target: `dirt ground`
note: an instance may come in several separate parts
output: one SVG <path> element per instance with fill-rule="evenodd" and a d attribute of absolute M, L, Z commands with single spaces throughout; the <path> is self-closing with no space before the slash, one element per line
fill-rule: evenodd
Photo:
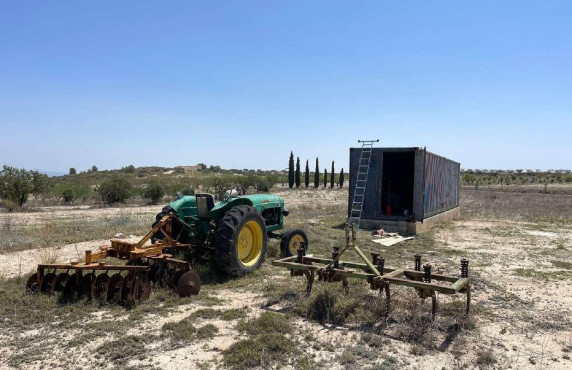
<path fill-rule="evenodd" d="M 288 292 L 302 292 L 306 284 L 303 278 L 292 279 L 287 272 L 270 265 L 271 255 L 260 270 L 248 277 L 227 282 L 209 280 L 208 273 L 202 274 L 204 284 L 199 296 L 181 299 L 163 290 L 154 291 L 149 304 L 129 310 L 119 306 L 110 307 L 83 303 L 61 306 L 54 297 L 25 295 L 23 283 L 36 264 L 47 260 L 66 262 L 106 243 L 107 238 L 10 252 L 0 252 L 0 369 L 85 368 L 228 368 L 225 355 L 232 345 L 250 337 L 240 329 L 240 321 L 255 319 L 265 312 L 277 312 L 286 316 L 294 329 L 286 336 L 297 346 L 297 359 L 278 365 L 267 364 L 263 367 L 313 368 L 390 368 L 433 369 L 469 368 L 572 369 L 572 223 L 533 221 L 470 215 L 435 229 L 424 235 L 388 248 L 372 243 L 367 231 L 360 232 L 359 239 L 366 251 L 376 251 L 387 255 L 388 264 L 394 267 L 407 267 L 413 253 L 422 253 L 425 259 L 453 274 L 458 274 L 458 263 L 461 257 L 469 258 L 472 295 L 471 328 L 437 328 L 438 324 L 428 324 L 436 345 L 424 346 L 390 327 L 374 333 L 369 326 L 354 322 L 342 324 L 321 322 L 295 314 L 295 307 L 308 298 Z M 292 215 L 287 224 L 307 230 L 314 253 L 323 255 L 343 235 L 337 226 L 343 222 L 347 198 L 347 190 L 282 190 L 276 193 L 284 198 Z M 39 226 L 54 219 L 97 219 L 123 213 L 128 217 L 149 217 L 151 221 L 160 207 L 74 209 L 55 207 L 31 213 L 0 214 L 0 224 L 10 222 L 11 228 Z M 177 341 L 165 334 L 169 323 L 180 323 L 190 321 L 199 331 L 210 324 L 216 328 L 210 336 L 188 341 Z M 286 299 L 275 299 L 273 290 L 284 289 Z M 224 317 L 223 312 L 238 312 L 237 317 Z M 372 344 L 372 332 L 380 344 Z M 450 298 L 438 296 L 446 305 Z M 407 298 L 406 293 L 397 290 L 396 294 Z M 316 286 L 314 295 L 324 291 Z M 392 322 L 398 322 L 399 311 Z M 210 316 L 199 317 L 208 311 Z"/>

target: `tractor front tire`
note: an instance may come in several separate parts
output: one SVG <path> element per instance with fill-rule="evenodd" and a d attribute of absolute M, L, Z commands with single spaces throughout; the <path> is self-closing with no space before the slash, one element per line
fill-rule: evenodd
<path fill-rule="evenodd" d="M 308 238 L 306 234 L 303 230 L 296 228 L 286 230 L 281 238 L 280 248 L 282 258 L 289 257 L 297 255 L 297 251 L 303 242 L 307 251 L 308 246 Z"/>
<path fill-rule="evenodd" d="M 268 240 L 266 227 L 264 219 L 260 213 L 256 211 L 254 207 L 246 205 L 242 205 L 234 207 L 226 213 L 220 221 L 215 233 L 214 244 L 214 261 L 217 272 L 224 275 L 237 277 L 245 275 L 259 268 L 264 261 L 268 246 Z"/>

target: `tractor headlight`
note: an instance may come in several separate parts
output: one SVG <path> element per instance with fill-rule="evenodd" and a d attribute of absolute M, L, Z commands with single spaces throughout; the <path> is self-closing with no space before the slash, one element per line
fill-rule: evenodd
<path fill-rule="evenodd" d="M 285 209 L 282 211 L 283 216 L 288 216 L 289 215 L 289 211 Z"/>

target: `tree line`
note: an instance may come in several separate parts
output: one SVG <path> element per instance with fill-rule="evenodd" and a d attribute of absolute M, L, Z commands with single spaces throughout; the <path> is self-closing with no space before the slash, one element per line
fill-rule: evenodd
<path fill-rule="evenodd" d="M 131 165 L 113 171 L 98 171 L 96 165 L 87 171 L 79 173 L 70 167 L 69 175 L 49 178 L 41 172 L 15 168 L 5 165 L 0 172 L 0 202 L 6 209 L 13 210 L 23 206 L 31 196 L 43 202 L 50 200 L 58 202 L 73 203 L 79 200 L 85 202 L 89 200 L 106 204 L 120 203 L 135 197 L 141 197 L 153 204 L 158 203 L 164 196 L 193 195 L 197 191 L 212 193 L 219 196 L 227 189 L 236 188 L 253 189 L 258 192 L 268 192 L 276 183 L 286 183 L 286 176 L 275 171 L 241 170 L 235 173 L 227 170 L 218 171 L 217 166 L 212 166 L 212 171 L 204 166 L 202 171 L 190 174 L 177 171 L 171 171 L 167 168 L 136 168 Z"/>
<path fill-rule="evenodd" d="M 319 160 L 317 156 L 315 163 L 315 167 L 313 180 L 314 188 L 319 188 L 321 183 L 325 189 L 329 183 L 330 188 L 334 188 L 336 185 L 340 188 L 342 188 L 344 183 L 344 173 L 343 168 L 341 169 L 336 182 L 335 165 L 334 161 L 332 161 L 331 165 L 330 175 L 328 179 L 328 172 L 327 168 L 324 168 L 323 178 L 321 177 L 320 172 Z M 300 188 L 301 184 L 301 177 L 300 158 L 296 156 L 296 162 L 294 162 L 294 153 L 291 151 L 289 159 L 288 172 L 288 184 L 289 188 Z M 310 182 L 309 160 L 306 160 L 306 163 L 304 173 L 304 186 L 308 189 Z"/>

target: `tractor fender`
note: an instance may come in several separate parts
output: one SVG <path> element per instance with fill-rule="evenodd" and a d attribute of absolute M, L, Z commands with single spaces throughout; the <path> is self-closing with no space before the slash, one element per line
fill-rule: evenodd
<path fill-rule="evenodd" d="M 231 209 L 236 206 L 243 205 L 254 206 L 251 200 L 247 198 L 233 198 L 227 202 L 223 204 L 219 203 L 209 212 L 209 217 L 217 222 L 219 220 L 223 217 L 225 213 Z"/>

